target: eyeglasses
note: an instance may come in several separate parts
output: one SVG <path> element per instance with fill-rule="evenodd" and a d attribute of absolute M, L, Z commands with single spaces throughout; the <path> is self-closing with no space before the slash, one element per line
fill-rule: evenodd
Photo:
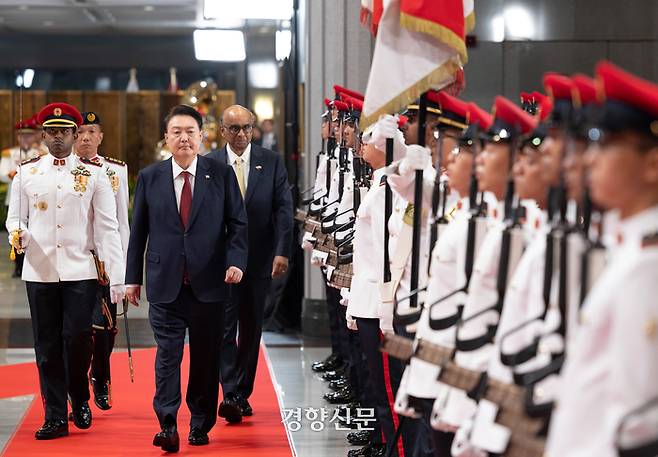
<path fill-rule="evenodd" d="M 43 129 L 46 134 L 50 136 L 56 136 L 59 134 L 63 135 L 61 136 L 66 136 L 70 133 L 72 134 L 74 130 L 72 128 L 66 127 L 47 127 Z"/>
<path fill-rule="evenodd" d="M 235 135 L 239 134 L 240 131 L 242 131 L 247 135 L 251 133 L 253 129 L 253 125 L 251 124 L 246 124 L 241 126 L 239 125 L 234 125 L 226 126 L 226 128 L 231 134 Z"/>

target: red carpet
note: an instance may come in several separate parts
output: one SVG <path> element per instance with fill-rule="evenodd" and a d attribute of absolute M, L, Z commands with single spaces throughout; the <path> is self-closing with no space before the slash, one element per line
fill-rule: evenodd
<path fill-rule="evenodd" d="M 93 424 L 89 430 L 79 430 L 70 423 L 70 436 L 50 441 L 36 441 L 33 434 L 43 422 L 43 411 L 39 389 L 37 370 L 34 363 L 4 366 L 0 367 L 0 398 L 31 394 L 35 394 L 35 398 L 13 437 L 2 452 L 2 456 L 14 456 L 25 457 L 46 455 L 50 457 L 82 455 L 107 456 L 155 456 L 164 454 L 160 449 L 151 445 L 152 437 L 159 429 L 156 417 L 152 409 L 152 399 L 155 387 L 154 380 L 154 363 L 155 349 L 133 351 L 135 383 L 131 385 L 128 373 L 127 354 L 123 351 L 112 355 L 113 383 L 113 408 L 106 412 L 98 410 L 90 401 L 93 414 Z M 186 351 L 182 369 L 183 387 L 183 399 L 178 418 L 179 432 L 181 439 L 180 455 L 220 455 L 224 457 L 239 457 L 263 453 L 268 457 L 291 456 L 292 452 L 281 416 L 278 401 L 268 369 L 266 359 L 261 349 L 255 390 L 250 400 L 255 412 L 254 416 L 244 419 L 241 424 L 229 425 L 220 417 L 210 434 L 209 446 L 195 447 L 187 445 L 187 435 L 189 431 L 189 414 L 184 397 L 186 387 L 188 355 Z"/>

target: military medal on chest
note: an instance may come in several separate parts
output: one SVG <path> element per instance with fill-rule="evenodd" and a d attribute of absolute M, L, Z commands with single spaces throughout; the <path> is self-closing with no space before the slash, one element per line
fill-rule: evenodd
<path fill-rule="evenodd" d="M 106 173 L 109 179 L 112 189 L 114 193 L 118 193 L 117 192 L 119 188 L 119 179 L 115 171 L 107 167 L 106 169 Z"/>
<path fill-rule="evenodd" d="M 85 192 L 87 187 L 89 176 L 91 176 L 90 171 L 86 169 L 83 165 L 79 165 L 74 169 L 70 172 L 74 175 L 74 190 L 77 192 Z"/>

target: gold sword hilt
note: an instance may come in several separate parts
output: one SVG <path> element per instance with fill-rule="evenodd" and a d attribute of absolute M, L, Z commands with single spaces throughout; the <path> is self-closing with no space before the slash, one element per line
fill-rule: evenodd
<path fill-rule="evenodd" d="M 15 261 L 17 254 L 21 254 L 24 252 L 21 246 L 21 238 L 20 240 L 21 230 L 19 229 L 12 231 L 11 247 L 9 256 L 10 260 Z"/>

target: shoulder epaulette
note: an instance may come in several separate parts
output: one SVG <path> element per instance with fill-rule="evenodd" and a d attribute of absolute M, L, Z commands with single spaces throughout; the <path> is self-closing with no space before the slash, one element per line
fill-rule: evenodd
<path fill-rule="evenodd" d="M 81 162 L 88 165 L 92 165 L 98 167 L 102 167 L 102 164 L 98 163 L 95 162 L 85 158 L 79 158 Z"/>
<path fill-rule="evenodd" d="M 126 162 L 123 161 L 112 157 L 103 156 L 105 160 L 111 163 L 116 164 L 121 166 L 125 166 L 127 165 Z"/>
<path fill-rule="evenodd" d="M 11 155 L 11 149 L 7 148 L 5 149 L 3 149 L 0 154 L 1 154 L 1 157 L 10 157 Z"/>
<path fill-rule="evenodd" d="M 24 165 L 36 162 L 40 160 L 42 156 L 38 156 L 31 159 L 28 159 L 21 162 L 21 166 Z"/>

